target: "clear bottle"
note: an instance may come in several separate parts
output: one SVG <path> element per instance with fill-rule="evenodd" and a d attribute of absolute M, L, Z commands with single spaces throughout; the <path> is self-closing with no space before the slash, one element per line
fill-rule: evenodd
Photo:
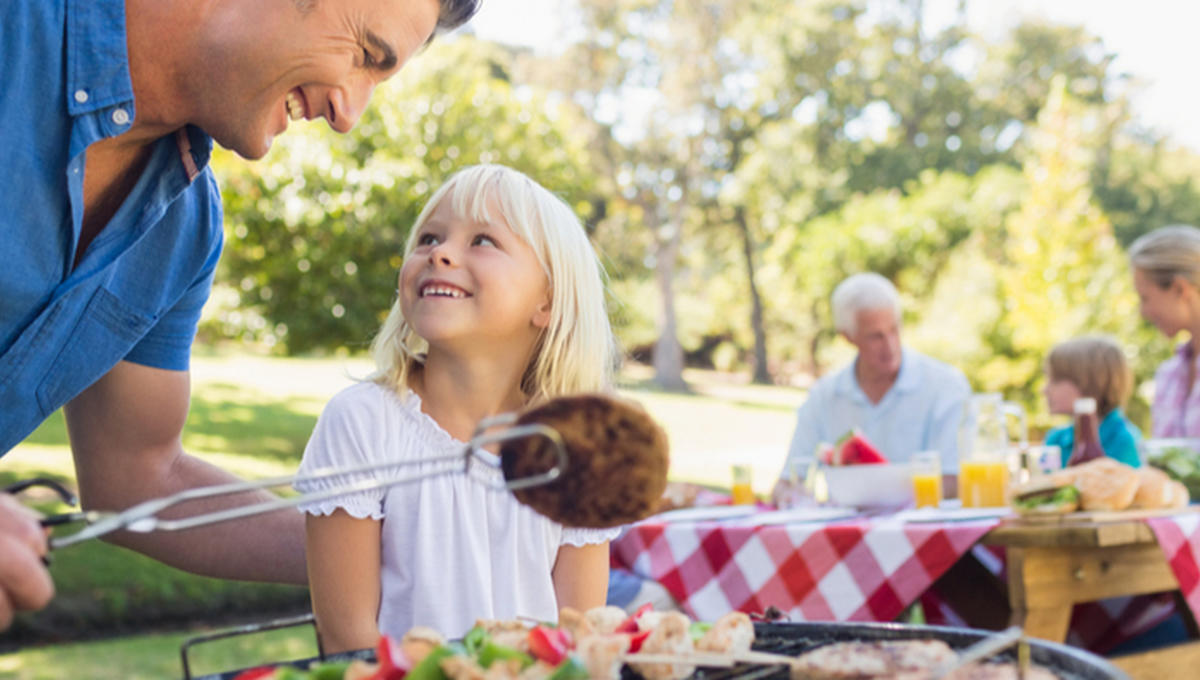
<path fill-rule="evenodd" d="M 1076 465 L 1095 459 L 1103 457 L 1105 453 L 1100 442 L 1099 425 L 1095 398 L 1085 397 L 1075 400 L 1074 405 L 1075 422 L 1074 429 L 1074 440 L 1072 453 L 1068 461 L 1068 466 Z"/>

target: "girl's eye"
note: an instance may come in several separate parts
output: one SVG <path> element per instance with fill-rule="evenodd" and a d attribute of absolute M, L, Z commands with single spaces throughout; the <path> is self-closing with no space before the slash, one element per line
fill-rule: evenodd
<path fill-rule="evenodd" d="M 480 234 L 475 237 L 474 241 L 474 245 L 478 245 L 497 246 L 496 242 L 491 237 L 486 235 Z"/>
<path fill-rule="evenodd" d="M 433 234 L 430 233 L 420 234 L 417 241 L 417 245 L 422 246 L 434 245 L 438 242 L 438 238 Z"/>

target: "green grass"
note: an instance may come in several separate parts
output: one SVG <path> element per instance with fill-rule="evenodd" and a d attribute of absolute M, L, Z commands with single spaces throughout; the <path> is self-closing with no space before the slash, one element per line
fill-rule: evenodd
<path fill-rule="evenodd" d="M 305 589 L 228 582 L 189 575 L 102 542 L 93 542 L 56 551 L 52 568 L 58 594 L 51 607 L 35 615 L 21 615 L 13 629 L 0 637 L 0 647 L 20 645 L 23 651 L 0 657 L 0 678 L 155 678 L 179 676 L 178 645 L 189 634 L 147 635 L 143 631 L 177 629 L 187 621 L 211 621 L 237 613 L 252 620 L 267 621 L 308 601 Z M 220 354 L 193 359 L 193 395 L 183 443 L 190 452 L 246 478 L 282 475 L 293 472 L 322 407 L 329 397 L 369 371 L 371 365 L 362 359 L 282 359 Z M 671 478 L 727 487 L 733 462 L 752 465 L 756 490 L 766 492 L 780 469 L 803 392 L 789 388 L 748 385 L 734 377 L 708 372 L 687 372 L 693 391 L 684 395 L 653 390 L 647 369 L 632 368 L 622 378 L 622 393 L 641 402 L 668 432 L 672 449 Z M 73 486 L 73 466 L 61 412 L 55 414 L 0 463 L 0 484 L 33 476 L 50 476 Z M 316 651 L 292 651 L 312 634 L 308 631 L 272 632 L 269 641 L 236 643 L 228 653 L 215 643 L 207 673 L 249 666 L 265 661 L 312 656 Z M 68 639 L 82 632 L 118 637 L 104 641 L 29 647 L 28 639 Z M 64 509 L 45 493 L 23 495 L 45 513 Z M 248 646 L 253 653 L 241 657 L 238 644 Z"/>
<path fill-rule="evenodd" d="M 155 634 L 112 640 L 66 644 L 35 648 L 0 657 L 0 678 L 16 680 L 61 680 L 68 678 L 95 680 L 158 680 L 183 677 L 179 649 L 187 639 L 208 631 L 200 629 L 194 631 Z M 193 647 L 188 656 L 193 677 L 252 667 L 270 662 L 316 657 L 315 637 L 310 626 L 261 633 L 227 640 L 209 642 Z"/>

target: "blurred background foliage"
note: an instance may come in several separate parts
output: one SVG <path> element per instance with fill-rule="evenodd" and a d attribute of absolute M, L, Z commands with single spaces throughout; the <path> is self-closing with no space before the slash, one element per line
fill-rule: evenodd
<path fill-rule="evenodd" d="M 979 390 L 997 390 L 1040 410 L 1041 361 L 1053 343 L 1087 332 L 1110 332 L 1124 343 L 1140 381 L 1169 353 L 1169 343 L 1140 322 L 1124 249 L 1138 235 L 1166 223 L 1200 223 L 1200 156 L 1131 123 L 1129 84 L 1100 40 L 1075 27 L 1026 22 L 992 43 L 966 30 L 965 20 L 934 30 L 922 25 L 920 1 L 797 3 L 791 0 L 580 0 L 578 36 L 552 56 L 460 36 L 437 40 L 379 92 L 355 132 L 339 137 L 318 124 L 281 136 L 266 162 L 246 163 L 222 151 L 213 161 L 224 191 L 228 243 L 202 332 L 207 341 L 239 340 L 288 354 L 362 351 L 393 300 L 403 240 L 427 197 L 456 169 L 478 162 L 500 162 L 524 171 L 575 206 L 609 271 L 613 321 L 629 355 L 654 364 L 659 385 L 684 389 L 684 364 L 744 372 L 757 381 L 803 384 L 848 356 L 830 328 L 829 294 L 842 277 L 870 269 L 894 280 L 904 298 L 906 342 L 960 366 Z M 1132 411 L 1144 423 L 1143 403 Z"/>

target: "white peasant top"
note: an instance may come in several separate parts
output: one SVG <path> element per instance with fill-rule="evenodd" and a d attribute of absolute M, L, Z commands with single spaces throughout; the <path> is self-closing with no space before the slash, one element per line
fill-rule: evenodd
<path fill-rule="evenodd" d="M 602 543 L 616 538 L 621 529 L 568 529 L 519 503 L 510 491 L 498 487 L 503 478 L 496 455 L 480 450 L 476 454 L 493 465 L 472 464 L 467 474 L 457 472 L 298 506 L 305 514 L 328 515 L 341 508 L 354 517 L 381 520 L 381 602 L 377 620 L 380 631 L 398 639 L 411 627 L 425 624 L 454 639 L 469 631 L 477 618 L 508 619 L 520 616 L 542 621 L 556 621 L 558 609 L 551 574 L 560 546 Z M 300 476 L 325 467 L 408 460 L 464 452 L 466 444 L 452 437 L 421 409 L 420 397 L 408 390 L 403 396 L 374 383 L 362 382 L 335 394 L 322 413 L 300 463 Z M 300 493 L 330 488 L 334 481 L 324 480 L 295 484 Z M 402 468 L 403 473 L 446 469 L 447 463 L 427 463 Z"/>

